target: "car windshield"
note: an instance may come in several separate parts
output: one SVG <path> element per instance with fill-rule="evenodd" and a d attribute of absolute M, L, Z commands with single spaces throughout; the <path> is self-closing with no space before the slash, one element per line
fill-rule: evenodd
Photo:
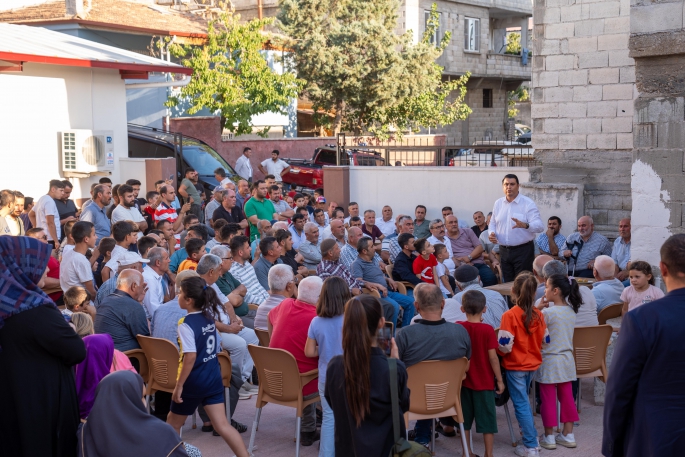
<path fill-rule="evenodd" d="M 217 152 L 207 145 L 188 138 L 183 138 L 183 156 L 190 166 L 196 170 L 199 175 L 208 176 L 214 176 L 214 170 L 220 167 L 226 170 L 228 175 L 237 175 L 232 168 Z"/>

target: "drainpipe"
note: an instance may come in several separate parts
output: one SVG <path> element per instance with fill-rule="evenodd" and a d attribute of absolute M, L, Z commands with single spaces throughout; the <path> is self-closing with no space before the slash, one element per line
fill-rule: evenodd
<path fill-rule="evenodd" d="M 128 84 L 124 85 L 127 90 L 132 89 L 156 88 L 161 87 L 180 87 L 185 86 L 191 81 L 191 76 L 187 75 L 184 75 L 184 79 L 180 80 L 174 80 L 154 82 L 146 83 Z"/>
<path fill-rule="evenodd" d="M 258 10 L 258 18 L 259 20 L 263 19 L 263 6 L 262 1 L 264 0 L 257 0 Z"/>

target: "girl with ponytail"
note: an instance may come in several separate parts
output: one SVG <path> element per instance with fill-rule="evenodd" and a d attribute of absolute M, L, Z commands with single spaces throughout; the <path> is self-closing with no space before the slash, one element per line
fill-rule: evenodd
<path fill-rule="evenodd" d="M 573 398 L 571 382 L 576 379 L 576 369 L 573 353 L 573 336 L 578 310 L 583 302 L 577 281 L 562 274 L 554 274 L 547 279 L 544 298 L 538 306 L 542 309 L 543 316 L 549 332 L 550 340 L 542 346 L 542 364 L 536 374 L 536 381 L 540 384 L 541 414 L 545 432 L 541 439 L 541 446 L 547 449 L 556 449 L 557 444 L 574 449 L 576 444 L 573 432 L 574 421 L 579 420 Z M 557 423 L 557 396 L 560 404 L 560 419 L 564 424 L 563 431 L 555 437 L 552 432 Z"/>
<path fill-rule="evenodd" d="M 194 276 L 181 280 L 178 301 L 181 308 L 187 310 L 188 314 L 179 321 L 178 330 L 178 338 L 181 356 L 180 365 L 176 384 L 172 397 L 172 402 L 167 422 L 179 433 L 188 415 L 192 415 L 198 405 L 202 404 L 215 429 L 238 457 L 248 457 L 247 450 L 237 430 L 228 423 L 224 409 L 224 389 L 217 354 L 221 349 L 221 338 L 214 321 L 219 318 L 219 307 L 222 306 L 215 291 L 200 277 Z"/>
<path fill-rule="evenodd" d="M 516 454 L 520 456 L 539 456 L 537 436 L 528 397 L 528 391 L 533 375 L 542 362 L 541 348 L 544 340 L 549 342 L 549 337 L 544 319 L 541 312 L 533 306 L 538 282 L 530 272 L 522 272 L 516 278 L 512 287 L 512 301 L 516 304 L 513 308 L 503 314 L 498 335 L 498 351 L 503 357 L 502 365 L 506 370 L 507 384 L 515 409 L 515 414 L 523 434 L 523 443 L 517 447 Z"/>
<path fill-rule="evenodd" d="M 329 363 L 326 375 L 325 398 L 333 411 L 336 427 L 335 455 L 353 456 L 386 457 L 390 452 L 394 442 L 389 370 L 386 354 L 378 346 L 377 335 L 385 325 L 382 306 L 378 299 L 369 295 L 360 295 L 349 300 L 345 306 L 342 334 L 343 355 L 335 356 Z M 405 365 L 397 359 L 397 378 L 400 416 L 409 409 L 409 391 L 407 387 L 407 374 Z M 397 347 L 393 337 L 390 342 L 391 348 L 391 357 L 398 358 Z M 400 417 L 401 437 L 405 434 L 404 419 Z"/>

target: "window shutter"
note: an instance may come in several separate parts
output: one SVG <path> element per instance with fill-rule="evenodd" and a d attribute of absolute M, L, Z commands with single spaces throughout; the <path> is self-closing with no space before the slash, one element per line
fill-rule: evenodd
<path fill-rule="evenodd" d="M 468 19 L 464 19 L 464 50 L 469 50 L 469 21 Z"/>
<path fill-rule="evenodd" d="M 474 51 L 480 51 L 480 20 L 474 20 L 475 24 L 475 32 L 476 36 L 475 41 L 475 47 Z"/>

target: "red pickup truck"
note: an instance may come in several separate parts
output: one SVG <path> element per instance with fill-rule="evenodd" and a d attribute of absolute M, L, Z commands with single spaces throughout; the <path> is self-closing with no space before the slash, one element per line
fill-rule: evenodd
<path fill-rule="evenodd" d="M 302 159 L 282 159 L 290 165 L 290 171 L 282 177 L 283 182 L 291 185 L 296 188 L 303 188 L 312 189 L 323 188 L 323 165 L 337 165 L 336 155 L 338 149 L 333 145 L 328 145 L 321 148 L 316 148 L 312 160 Z M 381 166 L 385 165 L 385 161 L 378 152 L 367 150 L 350 150 L 341 158 L 340 165 L 371 166 Z"/>

